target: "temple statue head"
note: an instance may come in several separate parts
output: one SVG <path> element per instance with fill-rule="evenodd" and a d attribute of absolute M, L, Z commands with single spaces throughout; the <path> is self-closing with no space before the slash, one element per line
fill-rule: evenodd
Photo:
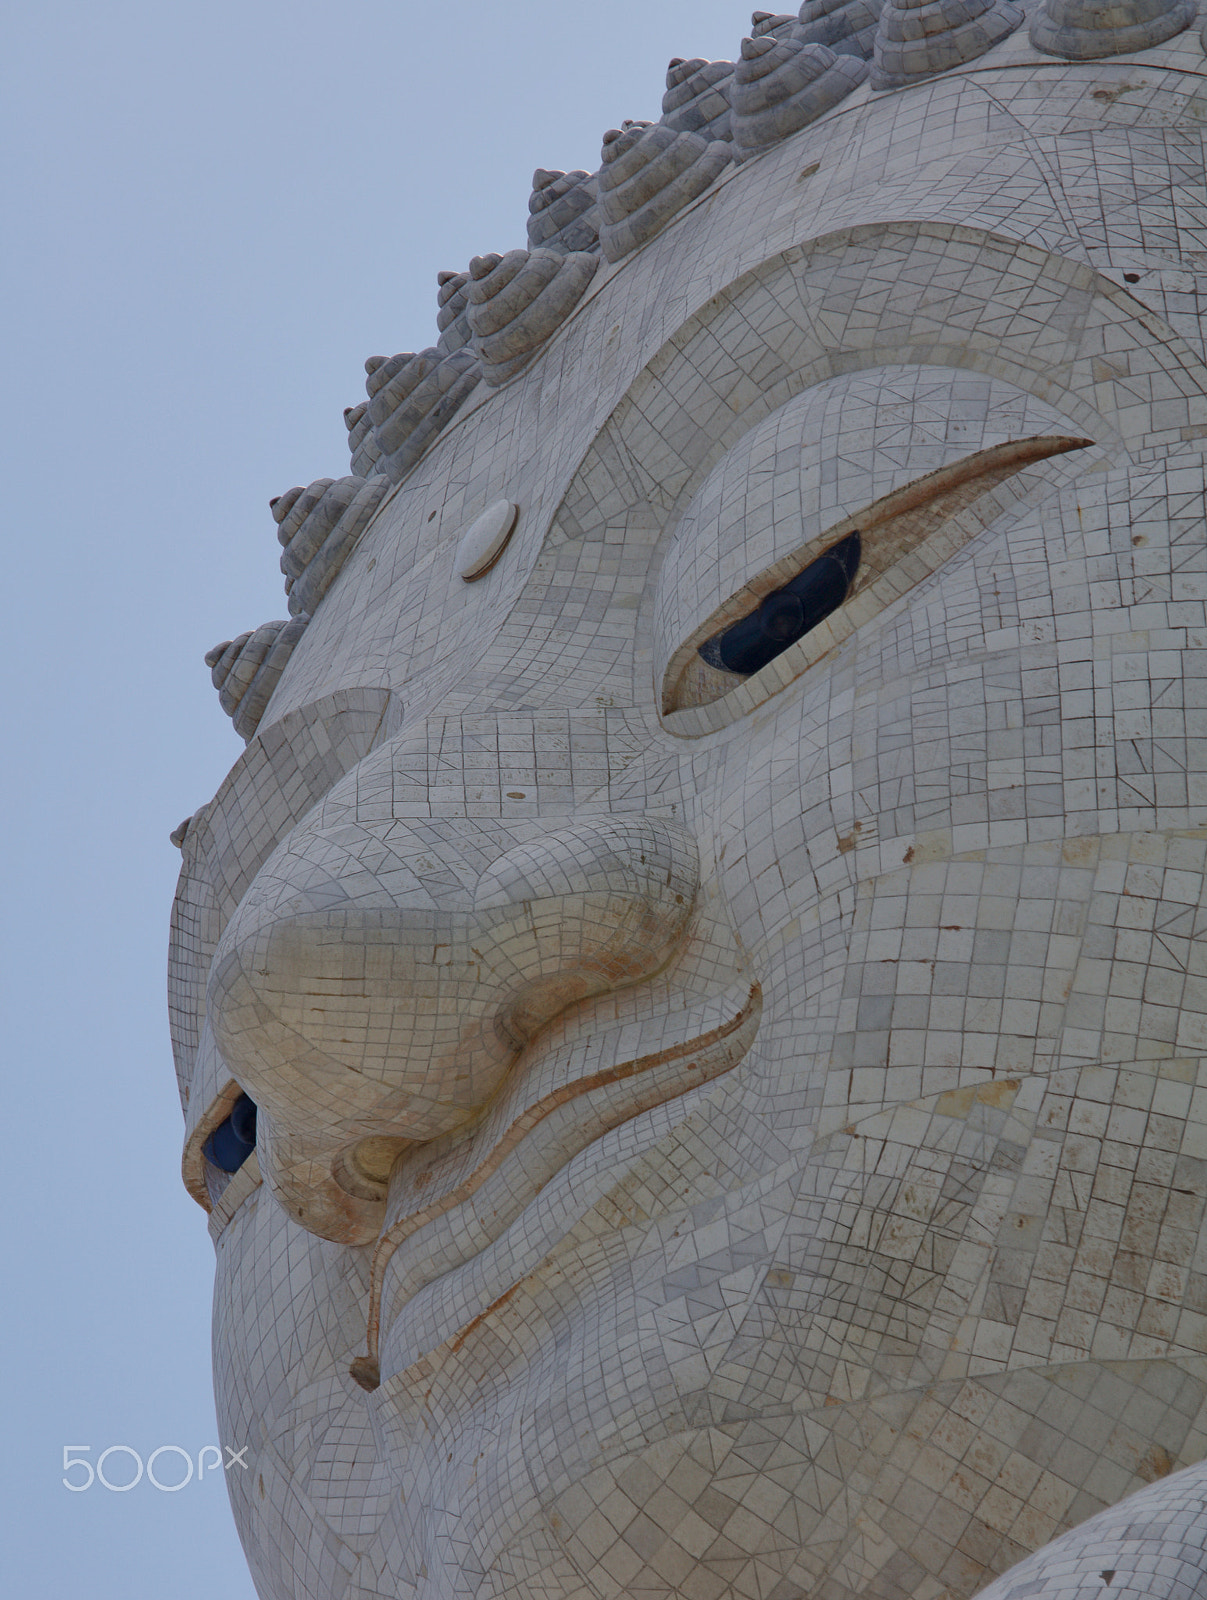
<path fill-rule="evenodd" d="M 291 614 L 217 647 L 206 660 L 246 747 L 212 800 L 175 834 L 185 857 L 173 921 L 170 1000 L 186 1128 L 184 1174 L 216 1241 L 214 1356 L 220 1430 L 250 1467 L 229 1481 L 237 1523 L 262 1600 L 966 1599 L 1027 1558 L 1031 1594 L 1053 1594 L 1078 1560 L 1102 1588 L 1094 1532 L 1047 1559 L 1042 1547 L 1145 1486 L 1146 1526 L 1186 1515 L 1200 1479 L 1159 1482 L 1207 1454 L 1207 614 L 1204 55 L 1190 4 L 977 1 L 954 10 L 918 0 L 809 0 L 798 13 L 758 13 L 733 62 L 673 61 L 660 121 L 629 121 L 605 135 L 598 172 L 536 172 L 527 245 L 442 274 L 428 347 L 367 362 L 367 399 L 347 412 L 352 469 L 272 502 Z"/>

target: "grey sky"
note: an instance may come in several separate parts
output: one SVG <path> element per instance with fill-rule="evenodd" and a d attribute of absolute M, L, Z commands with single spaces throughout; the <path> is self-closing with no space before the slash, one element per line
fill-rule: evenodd
<path fill-rule="evenodd" d="M 207 646 L 286 612 L 268 498 L 293 484 L 348 471 L 342 409 L 363 397 L 363 358 L 433 342 L 436 270 L 522 244 L 533 167 L 596 167 L 601 133 L 627 116 L 655 118 L 671 55 L 733 56 L 750 14 L 737 0 L 396 4 L 209 0 L 203 5 L 42 0 L 10 11 L 0 66 L 7 140 L 3 301 L 8 353 L 2 438 L 6 461 L 4 754 L 6 1096 L 5 1249 L 14 1286 L 4 1303 L 6 1580 L 9 1591 L 54 1600 L 252 1600 L 218 1474 L 177 1494 L 63 1489 L 62 1446 L 198 1449 L 216 1438 L 209 1373 L 210 1245 L 202 1216 L 179 1185 L 180 1116 L 171 1074 L 163 991 L 165 929 L 179 859 L 167 832 L 213 792 L 241 749 L 200 661 Z"/>

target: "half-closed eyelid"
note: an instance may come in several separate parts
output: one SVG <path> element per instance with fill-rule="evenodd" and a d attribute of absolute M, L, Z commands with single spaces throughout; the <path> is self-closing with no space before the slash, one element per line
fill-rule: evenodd
<path fill-rule="evenodd" d="M 755 577 L 713 612 L 673 653 L 663 679 L 662 714 L 702 710 L 736 692 L 733 715 L 749 709 L 804 670 L 877 610 L 899 598 L 981 529 L 981 519 L 969 508 L 1027 467 L 1049 457 L 1090 447 L 1094 440 L 1065 435 L 1037 435 L 993 445 L 907 483 L 835 525 Z M 807 593 L 811 604 L 796 613 L 791 601 L 804 598 L 797 590 Z"/>

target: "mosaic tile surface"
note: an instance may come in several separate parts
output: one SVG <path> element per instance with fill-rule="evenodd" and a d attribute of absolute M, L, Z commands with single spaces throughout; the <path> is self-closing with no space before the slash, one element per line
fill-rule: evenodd
<path fill-rule="evenodd" d="M 885 6 L 903 87 L 853 92 L 670 208 L 522 346 L 499 345 L 497 371 L 431 427 L 334 560 L 240 758 L 212 801 L 175 833 L 185 859 L 173 920 L 169 998 L 186 1129 L 184 1176 L 216 1239 L 214 1367 L 222 1439 L 250 1462 L 230 1480 L 235 1517 L 262 1600 L 943 1600 L 1207 1595 L 1207 405 L 1204 48 L 1187 6 L 1123 7 L 1158 45 L 1079 60 L 1063 58 L 1049 0 L 978 35 L 966 7 Z M 457 555 L 468 529 L 500 501 L 520 509 L 499 559 L 467 582 Z M 234 1175 L 218 1170 L 210 1141 L 242 1091 L 257 1100 L 257 1151 Z M 815 563 L 858 533 L 854 575 L 806 613 Z M 702 648 L 740 628 L 774 644 L 751 671 L 717 666 Z M 760 17 L 759 36 L 796 37 L 789 14 Z"/>

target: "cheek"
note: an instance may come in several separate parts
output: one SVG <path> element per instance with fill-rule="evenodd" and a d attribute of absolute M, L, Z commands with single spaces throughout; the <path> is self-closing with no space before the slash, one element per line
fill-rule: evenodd
<path fill-rule="evenodd" d="M 1038 524 L 1033 537 L 1008 546 L 1003 535 L 987 538 L 890 613 L 870 624 L 765 709 L 746 718 L 697 763 L 700 824 L 740 938 L 749 950 L 853 884 L 908 865 L 915 855 L 949 854 L 1053 836 L 1065 813 L 1065 780 L 1082 761 L 1076 735 L 1062 724 L 1062 680 L 1052 620 L 1055 581 L 1067 625 L 1075 631 L 1090 602 L 1083 562 L 1052 565 L 1037 549 Z"/>
<path fill-rule="evenodd" d="M 844 854 L 846 838 L 853 830 L 850 778 L 853 744 L 852 696 L 835 699 L 833 676 L 828 670 L 804 686 L 786 691 L 773 710 L 746 719 L 714 754 L 700 791 L 701 831 L 706 838 L 712 867 L 742 945 L 752 953 L 816 904 L 820 896 L 851 881 Z"/>

